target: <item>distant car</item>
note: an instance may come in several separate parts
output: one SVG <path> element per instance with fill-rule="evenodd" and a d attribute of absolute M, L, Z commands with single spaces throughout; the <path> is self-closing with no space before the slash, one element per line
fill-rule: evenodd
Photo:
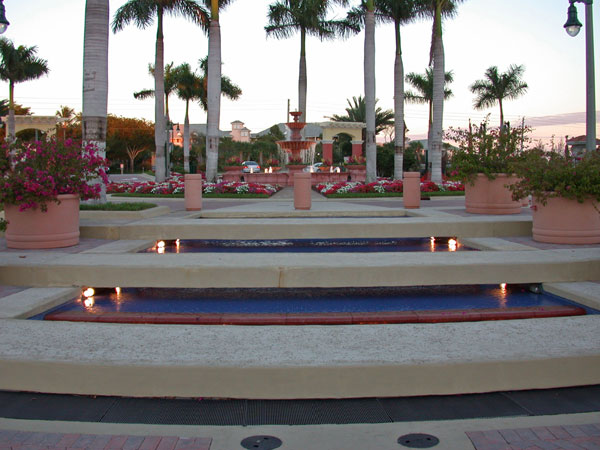
<path fill-rule="evenodd" d="M 244 161 L 243 164 L 242 172 L 245 173 L 253 173 L 260 172 L 261 169 L 259 164 L 257 162 L 253 161 Z"/>
<path fill-rule="evenodd" d="M 304 167 L 303 171 L 306 172 L 317 172 L 319 171 L 321 166 L 323 166 L 323 164 L 322 162 L 318 162 L 314 164 L 309 166 Z"/>

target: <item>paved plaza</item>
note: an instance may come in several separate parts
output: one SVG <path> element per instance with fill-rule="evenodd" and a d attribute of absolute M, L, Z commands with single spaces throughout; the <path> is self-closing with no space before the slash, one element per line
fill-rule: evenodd
<path fill-rule="evenodd" d="M 295 211 L 289 187 L 268 199 L 204 199 L 202 212 L 185 212 L 183 199 L 144 199 L 160 207 L 145 215 L 81 214 L 81 243 L 75 247 L 41 251 L 8 249 L 0 238 L 0 393 L 14 391 L 64 392 L 95 396 L 247 399 L 371 398 L 429 396 L 485 392 L 530 390 L 600 384 L 600 316 L 441 324 L 265 327 L 128 325 L 23 321 L 23 317 L 63 301 L 81 285 L 133 286 L 244 287 L 345 286 L 480 283 L 544 283 L 544 288 L 600 310 L 600 245 L 566 246 L 535 243 L 530 237 L 531 212 L 525 207 L 519 215 L 483 217 L 464 213 L 464 197 L 423 199 L 419 210 L 403 210 L 401 198 L 328 200 L 313 192 L 310 211 Z M 404 449 L 397 440 L 408 433 L 427 433 L 439 439 L 439 449 L 599 448 L 600 409 L 541 411 L 537 414 L 493 415 L 371 423 L 324 422 L 301 425 L 192 425 L 156 423 L 118 423 L 16 415 L 17 400 L 11 414 L 0 417 L 0 448 L 188 448 L 222 450 L 241 448 L 240 442 L 249 436 L 270 435 L 283 440 L 282 449 Z M 147 255 L 134 253 L 157 239 L 205 237 L 239 238 L 342 237 L 395 236 L 455 236 L 482 251 L 450 255 L 431 254 L 319 256 Z M 111 201 L 140 200 L 115 198 Z"/>

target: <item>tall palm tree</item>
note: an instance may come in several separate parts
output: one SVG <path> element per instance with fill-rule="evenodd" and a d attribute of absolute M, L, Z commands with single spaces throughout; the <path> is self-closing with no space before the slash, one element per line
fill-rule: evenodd
<path fill-rule="evenodd" d="M 220 5 L 218 0 L 211 0 L 209 31 L 209 43 L 207 77 L 207 125 L 206 148 L 206 180 L 212 182 L 216 181 L 218 160 L 220 110 L 221 82 L 221 39 L 219 19 L 219 9 Z"/>
<path fill-rule="evenodd" d="M 157 22 L 157 33 L 154 72 L 155 86 L 155 134 L 156 156 L 156 180 L 160 182 L 164 181 L 166 177 L 165 161 L 167 140 L 165 111 L 164 104 L 164 49 L 163 20 L 164 14 L 178 15 L 186 17 L 203 28 L 207 28 L 209 17 L 208 11 L 194 0 L 130 0 L 118 9 L 113 19 L 112 26 L 113 32 L 121 31 L 127 24 L 132 22 L 143 29 L 153 24 L 155 17 Z"/>
<path fill-rule="evenodd" d="M 366 158 L 366 181 L 370 183 L 376 181 L 376 142 L 375 119 L 375 99 L 376 95 L 375 78 L 375 4 L 374 0 L 366 0 L 365 7 L 365 32 L 364 55 L 364 82 L 365 94 L 366 116 L 366 131 L 365 136 Z"/>
<path fill-rule="evenodd" d="M 523 65 L 511 65 L 505 73 L 499 73 L 497 66 L 490 67 L 486 70 L 484 79 L 475 81 L 470 87 L 471 92 L 475 93 L 474 107 L 477 109 L 483 109 L 494 106 L 497 101 L 500 109 L 500 128 L 503 129 L 504 123 L 503 103 L 504 99 L 513 100 L 524 94 L 528 90 L 528 85 L 521 78 L 525 69 Z"/>
<path fill-rule="evenodd" d="M 11 141 L 15 139 L 15 115 L 14 90 L 15 84 L 39 78 L 49 72 L 48 64 L 46 60 L 36 57 L 37 50 L 37 46 L 27 47 L 23 46 L 15 47 L 12 41 L 6 38 L 0 38 L 0 57 L 2 60 L 0 64 L 0 79 L 9 83 L 9 106 L 8 129 L 7 139 Z"/>
<path fill-rule="evenodd" d="M 405 129 L 404 110 L 404 69 L 402 57 L 401 35 L 400 31 L 402 25 L 412 22 L 421 15 L 421 6 L 418 0 L 375 0 L 375 18 L 376 22 L 385 23 L 393 23 L 395 31 L 395 52 L 394 75 L 394 109 L 395 113 L 394 122 L 395 144 L 394 167 L 394 178 L 398 179 L 402 178 L 403 170 L 404 133 Z M 348 13 L 348 21 L 358 27 L 364 22 L 364 3 L 362 7 L 354 8 Z"/>
<path fill-rule="evenodd" d="M 432 41 L 430 55 L 430 64 L 433 68 L 433 95 L 432 99 L 433 109 L 431 141 L 429 144 L 431 159 L 431 179 L 435 182 L 442 182 L 442 169 L 441 165 L 442 153 L 443 116 L 444 94 L 445 66 L 445 57 L 443 44 L 442 27 L 442 18 L 456 13 L 456 5 L 465 0 L 423 0 L 428 12 L 433 18 Z"/>
<path fill-rule="evenodd" d="M 405 98 L 407 102 L 421 104 L 427 104 L 429 109 L 428 124 L 428 149 L 431 148 L 430 144 L 432 137 L 433 107 L 433 70 L 427 67 L 424 74 L 420 74 L 412 72 L 406 75 L 406 80 L 417 92 L 409 91 L 405 91 Z M 451 90 L 445 86 L 454 81 L 453 80 L 453 73 L 451 71 L 445 73 L 444 99 L 450 98 L 453 94 Z"/>
<path fill-rule="evenodd" d="M 165 107 L 165 112 L 167 123 L 170 121 L 169 109 L 169 95 L 175 91 L 177 82 L 173 69 L 174 63 L 172 62 L 164 66 L 164 85 Z M 134 98 L 141 100 L 154 97 L 154 89 L 144 89 L 134 93 Z M 153 77 L 155 72 L 154 65 L 150 63 L 148 67 L 149 74 Z"/>
<path fill-rule="evenodd" d="M 344 21 L 327 20 L 327 15 L 333 2 L 343 6 L 347 5 L 348 0 L 279 0 L 269 6 L 269 11 L 268 15 L 269 25 L 265 26 L 266 35 L 278 38 L 288 38 L 296 32 L 300 33 L 300 56 L 298 90 L 298 109 L 302 114 L 298 120 L 306 123 L 307 76 L 306 57 L 306 35 L 313 35 L 322 40 L 334 38 L 338 35 L 345 36 L 349 30 Z"/>
<path fill-rule="evenodd" d="M 208 62 L 206 57 L 199 61 L 201 72 L 201 76 L 192 71 L 189 64 L 183 64 L 174 69 L 174 74 L 176 81 L 176 91 L 179 98 L 185 101 L 186 105 L 186 110 L 184 124 L 184 145 L 183 149 L 184 157 L 184 172 L 189 172 L 190 137 L 189 120 L 189 105 L 190 101 L 198 101 L 203 109 L 207 111 L 208 107 L 207 102 L 207 93 L 206 89 L 207 81 L 207 70 Z M 228 77 L 222 76 L 221 80 L 222 94 L 233 100 L 238 99 L 242 92 L 238 86 L 232 83 Z"/>

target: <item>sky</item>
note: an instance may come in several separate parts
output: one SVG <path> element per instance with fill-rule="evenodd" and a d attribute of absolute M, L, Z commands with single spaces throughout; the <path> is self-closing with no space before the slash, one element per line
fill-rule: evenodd
<path fill-rule="evenodd" d="M 576 38 L 569 37 L 563 28 L 567 16 L 568 0 L 467 0 L 459 5 L 457 17 L 445 20 L 443 30 L 446 70 L 453 70 L 454 82 L 449 86 L 454 95 L 444 103 L 444 127 L 467 127 L 469 119 L 478 124 L 489 114 L 491 125 L 499 125 L 499 107 L 475 111 L 469 85 L 482 77 L 489 66 L 497 66 L 502 73 L 512 64 L 525 65 L 524 81 L 530 86 L 525 96 L 504 104 L 505 119 L 515 124 L 525 122 L 534 126 L 533 138 L 546 140 L 585 134 L 585 21 L 584 4 L 576 3 L 584 27 Z M 222 72 L 243 89 L 238 101 L 222 100 L 220 129 L 231 130 L 231 121 L 240 120 L 254 133 L 286 120 L 288 98 L 293 111 L 298 105 L 298 72 L 300 41 L 298 34 L 282 41 L 266 35 L 268 5 L 275 0 L 236 0 L 221 15 L 222 51 Z M 31 108 L 34 114 L 53 116 L 62 104 L 81 112 L 83 41 L 85 0 L 4 0 L 9 27 L 4 35 L 16 45 L 37 46 L 38 56 L 48 60 L 50 73 L 40 79 L 19 84 L 15 87 L 15 101 Z M 347 99 L 364 94 L 363 63 L 364 32 L 347 39 L 322 42 L 312 37 L 307 40 L 307 60 L 308 80 L 307 118 L 309 122 L 326 121 L 328 116 L 345 113 Z M 153 87 L 153 80 L 148 73 L 148 64 L 154 62 L 156 24 L 142 31 L 132 24 L 109 38 L 109 89 L 108 112 L 116 115 L 154 120 L 154 101 L 133 99 L 133 92 Z M 208 51 L 208 40 L 201 30 L 184 19 L 167 16 L 164 23 L 165 62 L 196 64 Z M 379 25 L 376 31 L 376 96 L 382 109 L 393 109 L 393 71 L 395 46 L 393 25 Z M 405 72 L 423 73 L 428 65 L 432 22 L 424 20 L 403 27 L 401 33 Z M 427 135 L 427 106 L 406 104 L 405 117 L 410 139 L 422 139 Z M 185 111 L 184 103 L 170 96 L 171 121 L 183 123 Z M 594 9 L 596 62 L 600 46 L 600 7 L 597 0 Z M 206 123 L 206 114 L 196 103 L 190 109 L 190 123 Z M 127 0 L 110 0 L 111 22 L 115 12 Z M 0 81 L 0 98 L 8 98 L 8 84 Z M 600 70 L 596 69 L 596 104 L 599 105 Z M 343 18 L 344 11 L 337 8 L 330 13 L 330 18 Z"/>

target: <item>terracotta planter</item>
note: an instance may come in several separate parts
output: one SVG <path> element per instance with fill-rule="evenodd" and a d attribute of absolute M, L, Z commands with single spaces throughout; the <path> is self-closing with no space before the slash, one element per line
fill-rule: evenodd
<path fill-rule="evenodd" d="M 202 174 L 185 174 L 184 179 L 184 204 L 187 211 L 196 211 L 202 209 L 202 185 L 203 183 Z"/>
<path fill-rule="evenodd" d="M 594 205 L 593 199 L 588 199 L 583 204 L 574 200 L 558 197 L 554 198 L 548 198 L 545 206 L 538 201 L 534 199 L 533 212 L 533 240 L 540 242 L 563 244 L 595 244 L 600 243 L 600 212 L 595 208 L 600 208 L 598 204 Z"/>
<path fill-rule="evenodd" d="M 403 179 L 403 202 L 404 208 L 411 209 L 419 208 L 420 206 L 421 193 L 420 190 L 420 172 L 405 172 Z"/>
<path fill-rule="evenodd" d="M 492 214 L 496 215 L 517 214 L 521 212 L 521 202 L 512 200 L 511 192 L 504 186 L 513 183 L 519 180 L 515 177 L 504 174 L 497 174 L 496 179 L 490 180 L 483 174 L 478 174 L 472 186 L 468 181 L 465 185 L 465 200 L 466 212 L 477 214 Z"/>
<path fill-rule="evenodd" d="M 60 204 L 49 202 L 47 212 L 42 212 L 40 208 L 19 211 L 19 206 L 11 205 L 4 205 L 6 219 L 9 223 L 5 235 L 7 247 L 21 249 L 35 249 L 69 247 L 79 243 L 79 195 L 59 195 Z"/>
<path fill-rule="evenodd" d="M 295 209 L 309 210 L 311 207 L 311 173 L 300 172 L 294 174 L 294 205 Z"/>

